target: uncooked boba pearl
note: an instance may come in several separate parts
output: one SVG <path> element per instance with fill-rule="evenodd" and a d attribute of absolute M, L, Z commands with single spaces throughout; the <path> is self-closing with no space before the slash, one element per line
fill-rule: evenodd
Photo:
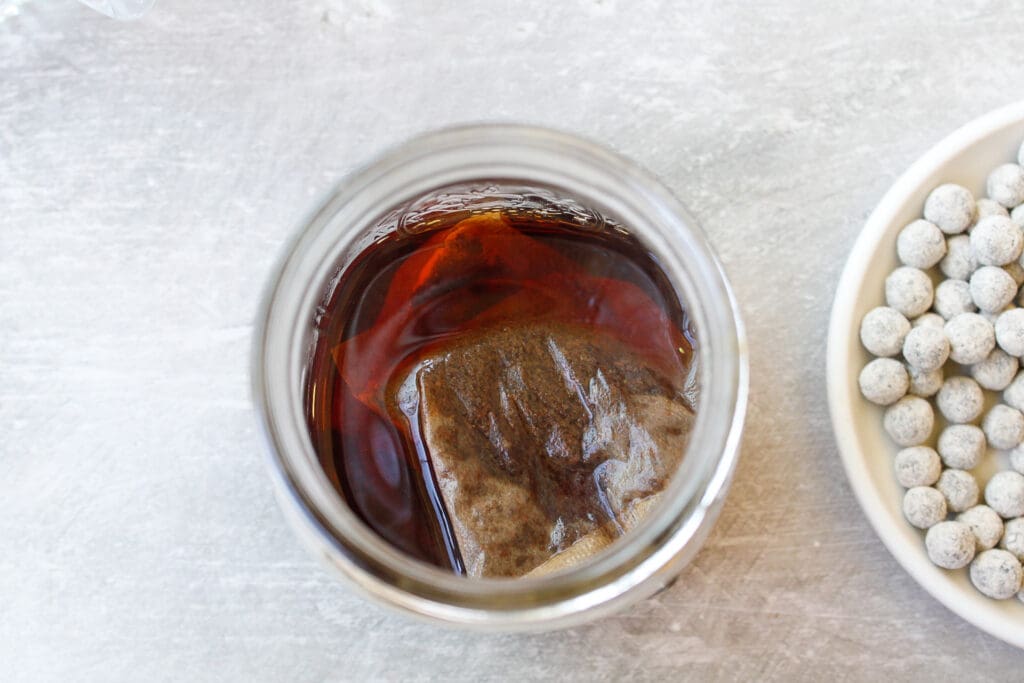
<path fill-rule="evenodd" d="M 928 326 L 943 329 L 946 321 L 941 315 L 932 312 L 928 312 L 916 318 L 911 322 L 912 327 Z M 973 308 L 973 300 L 971 304 Z"/>
<path fill-rule="evenodd" d="M 927 529 L 941 522 L 946 519 L 948 512 L 946 500 L 942 493 L 931 487 L 920 486 L 909 489 L 904 496 L 903 505 L 903 511 L 906 518 L 912 525 L 920 529 Z"/>
<path fill-rule="evenodd" d="M 985 359 L 995 346 L 995 336 L 993 324 L 977 313 L 962 313 L 955 316 L 947 322 L 944 329 L 950 344 L 950 358 L 955 362 L 966 365 L 970 365 Z"/>
<path fill-rule="evenodd" d="M 924 208 L 924 218 L 936 225 L 946 234 L 955 234 L 963 232 L 973 221 L 976 209 L 975 201 L 971 192 L 964 187 L 954 184 L 944 184 L 932 190 L 926 200 Z"/>
<path fill-rule="evenodd" d="M 965 511 L 957 517 L 957 521 L 967 525 L 975 537 L 978 550 L 987 550 L 995 547 L 1000 541 L 1004 533 L 1004 526 L 1003 521 L 997 513 L 987 506 L 983 505 L 977 505 Z"/>
<path fill-rule="evenodd" d="M 973 475 L 963 470 L 947 469 L 942 472 L 938 481 L 935 486 L 946 498 L 948 509 L 953 512 L 962 512 L 972 507 L 978 503 L 980 492 L 979 486 Z"/>
<path fill-rule="evenodd" d="M 922 269 L 929 269 L 938 263 L 946 253 L 946 243 L 945 236 L 939 228 L 926 220 L 918 219 L 905 226 L 900 232 L 897 238 L 897 253 L 900 260 L 904 265 Z"/>
<path fill-rule="evenodd" d="M 1003 392 L 1003 401 L 1008 405 L 1019 410 L 1024 411 L 1024 372 L 1019 372 L 1012 382 Z"/>
<path fill-rule="evenodd" d="M 1024 475 L 1024 445 L 1020 445 L 1010 450 L 1009 455 L 1010 467 L 1015 471 Z"/>
<path fill-rule="evenodd" d="M 887 305 L 901 313 L 906 317 L 911 318 L 918 316 L 926 312 L 932 306 L 933 298 L 933 285 L 927 274 L 920 269 L 903 266 L 893 271 L 885 280 L 885 296 Z"/>
<path fill-rule="evenodd" d="M 1020 165 L 1009 163 L 998 166 L 989 174 L 987 181 L 987 193 L 989 197 L 1005 207 L 1012 208 L 1024 203 L 1024 170 Z"/>
<path fill-rule="evenodd" d="M 969 283 L 964 280 L 947 279 L 942 282 L 934 289 L 933 310 L 944 319 L 948 320 L 961 313 L 977 311 L 972 297 Z"/>
<path fill-rule="evenodd" d="M 1001 391 L 1007 387 L 1016 376 L 1019 366 L 1019 362 L 1017 358 L 1008 354 L 1000 348 L 996 348 L 982 361 L 971 366 L 971 375 L 982 388 L 994 391 Z"/>
<path fill-rule="evenodd" d="M 930 326 L 922 326 L 911 329 L 905 339 L 903 349 L 903 356 L 910 365 L 924 371 L 931 371 L 941 368 L 949 356 L 950 347 L 944 331 Z"/>
<path fill-rule="evenodd" d="M 1020 561 L 1010 553 L 999 549 L 992 549 L 980 553 L 971 564 L 970 571 L 970 578 L 975 587 L 985 595 L 994 599 L 1001 600 L 1012 598 L 1020 591 L 1024 574 Z"/>
<path fill-rule="evenodd" d="M 1011 219 L 1015 224 L 1024 229 L 1024 204 L 1021 204 L 1010 211 L 1009 215 Z"/>
<path fill-rule="evenodd" d="M 1024 561 L 1024 518 L 1016 518 L 1006 522 L 1003 535 L 1000 541 L 1000 547 L 1015 556 L 1019 561 Z"/>
<path fill-rule="evenodd" d="M 895 457 L 894 466 L 898 483 L 905 488 L 910 488 L 922 486 L 931 486 L 937 482 L 942 472 L 941 462 L 938 454 L 931 448 L 924 446 L 916 446 L 900 450 Z"/>
<path fill-rule="evenodd" d="M 980 220 L 970 234 L 969 238 L 972 251 L 977 262 L 982 265 L 1001 266 L 1011 263 L 1020 257 L 1024 243 L 1024 235 L 1016 224 L 1007 216 L 989 216 Z"/>
<path fill-rule="evenodd" d="M 931 526 L 926 535 L 925 544 L 929 559 L 937 566 L 947 569 L 959 569 L 965 567 L 974 559 L 976 548 L 976 541 L 970 528 L 965 524 L 955 521 L 942 521 Z"/>
<path fill-rule="evenodd" d="M 1001 471 L 991 477 L 985 489 L 985 500 L 988 505 L 1005 519 L 1011 519 L 1024 516 L 1024 475 L 1013 471 Z"/>
<path fill-rule="evenodd" d="M 944 382 L 944 375 L 942 369 L 926 372 L 917 369 L 912 366 L 906 365 L 909 378 L 909 384 L 908 393 L 925 398 L 930 397 L 936 394 L 942 386 Z"/>
<path fill-rule="evenodd" d="M 897 355 L 901 352 L 904 340 L 912 327 L 906 317 L 894 309 L 887 307 L 876 307 L 867 313 L 862 321 L 860 331 L 860 338 L 863 345 L 869 352 L 878 357 L 888 357 Z"/>
<path fill-rule="evenodd" d="M 1018 289 L 1012 277 L 1002 268 L 995 266 L 981 266 L 970 277 L 969 286 L 972 299 L 980 310 L 991 313 L 998 313 L 1013 301 Z M 922 296 L 920 292 L 915 292 L 914 296 Z"/>
<path fill-rule="evenodd" d="M 940 262 L 939 267 L 942 273 L 948 278 L 967 281 L 978 266 L 970 247 L 969 237 L 965 235 L 956 235 L 947 238 L 947 253 Z"/>
<path fill-rule="evenodd" d="M 954 469 L 967 470 L 972 469 L 978 465 L 986 451 L 986 442 L 984 432 L 977 425 L 961 424 L 953 424 L 944 428 L 938 437 L 937 449 L 942 461 L 946 466 Z"/>
<path fill-rule="evenodd" d="M 1014 308 L 1001 313 L 997 318 L 994 328 L 997 344 L 1010 355 L 1018 357 L 1024 356 L 1024 309 Z"/>
<path fill-rule="evenodd" d="M 930 403 L 922 398 L 914 396 L 906 396 L 895 403 L 886 408 L 883 418 L 883 426 L 894 442 L 903 447 L 918 445 L 926 441 L 929 437 L 934 426 L 934 414 Z"/>
<path fill-rule="evenodd" d="M 1019 410 L 1003 404 L 999 404 L 992 407 L 982 420 L 982 428 L 988 442 L 993 448 L 1006 450 L 1013 448 L 1024 440 L 1024 415 Z"/>
<path fill-rule="evenodd" d="M 967 423 L 972 422 L 980 416 L 984 405 L 984 397 L 981 387 L 971 378 L 959 376 L 947 378 L 937 395 L 936 404 L 943 416 L 951 423 Z"/>
<path fill-rule="evenodd" d="M 992 199 L 988 198 L 976 199 L 976 216 L 975 227 L 984 217 L 995 215 L 1007 217 L 1009 214 L 1006 208 Z"/>
<path fill-rule="evenodd" d="M 859 376 L 859 385 L 863 396 L 873 403 L 884 406 L 894 403 L 905 395 L 909 387 L 909 378 L 907 372 L 902 363 L 892 358 L 877 358 L 868 363 L 862 370 Z"/>

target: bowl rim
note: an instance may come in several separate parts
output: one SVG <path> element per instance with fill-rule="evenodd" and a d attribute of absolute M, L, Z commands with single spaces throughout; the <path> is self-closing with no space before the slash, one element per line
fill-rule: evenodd
<path fill-rule="evenodd" d="M 948 575 L 930 563 L 922 545 L 909 548 L 902 538 L 906 523 L 889 514 L 878 490 L 873 486 L 866 464 L 867 456 L 860 446 L 854 419 L 854 406 L 848 399 L 853 381 L 847 362 L 852 345 L 859 339 L 852 316 L 861 292 L 861 285 L 880 242 L 909 200 L 933 174 L 972 146 L 1007 127 L 1024 121 L 1024 100 L 998 109 L 973 120 L 946 137 L 913 163 L 894 183 L 868 218 L 849 255 L 838 283 L 830 318 L 827 346 L 827 393 L 834 435 L 847 477 L 860 506 L 871 525 L 890 553 L 913 579 L 943 605 L 979 629 L 1008 643 L 1024 649 L 1024 624 L 991 619 L 975 609 L 974 601 L 969 599 L 959 590 L 950 590 Z"/>

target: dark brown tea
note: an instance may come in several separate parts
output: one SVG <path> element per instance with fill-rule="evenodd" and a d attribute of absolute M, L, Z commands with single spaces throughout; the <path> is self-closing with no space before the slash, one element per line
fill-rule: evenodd
<path fill-rule="evenodd" d="M 342 273 L 318 315 L 306 406 L 313 443 L 325 472 L 351 509 L 382 538 L 416 559 L 469 576 L 518 576 L 545 570 L 552 558 L 596 551 L 635 524 L 678 467 L 691 427 L 698 388 L 693 335 L 686 313 L 653 255 L 623 229 L 591 230 L 549 215 L 492 211 L 390 234 L 365 250 Z"/>

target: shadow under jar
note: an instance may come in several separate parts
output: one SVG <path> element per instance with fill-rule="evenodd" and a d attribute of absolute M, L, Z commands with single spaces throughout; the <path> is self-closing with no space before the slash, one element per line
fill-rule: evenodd
<path fill-rule="evenodd" d="M 478 126 L 446 130 L 413 140 L 351 176 L 327 201 L 293 243 L 268 293 L 254 351 L 254 389 L 271 447 L 271 464 L 283 510 L 316 552 L 363 592 L 390 606 L 447 623 L 494 629 L 554 628 L 579 623 L 651 594 L 671 582 L 705 539 L 721 505 L 736 461 L 745 408 L 747 380 L 745 340 L 728 283 L 696 224 L 663 185 L 619 157 L 567 134 L 520 126 Z"/>

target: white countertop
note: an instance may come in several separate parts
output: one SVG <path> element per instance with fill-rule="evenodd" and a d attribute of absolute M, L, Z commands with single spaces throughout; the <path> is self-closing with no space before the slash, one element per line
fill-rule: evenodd
<path fill-rule="evenodd" d="M 594 680 L 914 679 L 1019 679 L 1024 653 L 979 632 L 941 607 L 901 571 L 870 530 L 843 477 L 824 404 L 824 338 L 834 284 L 861 224 L 896 175 L 942 136 L 973 117 L 1022 96 L 1024 15 L 1006 3 L 894 3 L 589 1 L 296 0 L 292 2 L 164 0 L 139 24 L 118 24 L 67 0 L 0 0 L 0 680 L 499 680 L 507 677 Z M 557 126 L 604 142 L 656 172 L 697 214 L 723 258 L 746 315 L 752 349 L 752 399 L 743 457 L 721 520 L 705 548 L 673 588 L 619 616 L 570 631 L 544 635 L 471 635 L 413 623 L 355 598 L 303 551 L 276 508 L 248 392 L 249 343 L 258 296 L 284 242 L 322 194 L 347 171 L 414 133 L 449 123 L 505 119 Z"/>

